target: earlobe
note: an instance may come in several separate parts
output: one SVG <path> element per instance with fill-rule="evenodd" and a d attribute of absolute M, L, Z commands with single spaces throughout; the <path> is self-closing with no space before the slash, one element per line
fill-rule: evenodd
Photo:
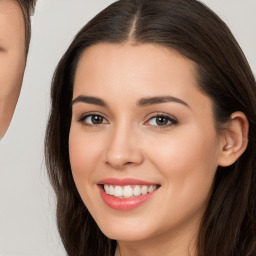
<path fill-rule="evenodd" d="M 230 119 L 227 128 L 223 131 L 221 135 L 220 146 L 220 151 L 218 165 L 224 167 L 232 165 L 242 154 L 243 154 L 247 147 L 248 142 L 248 138 L 249 124 L 246 115 L 242 112 L 234 112 L 230 117 Z"/>

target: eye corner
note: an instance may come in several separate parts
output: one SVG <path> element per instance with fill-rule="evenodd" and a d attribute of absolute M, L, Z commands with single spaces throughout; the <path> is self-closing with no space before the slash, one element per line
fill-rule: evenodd
<path fill-rule="evenodd" d="M 0 52 L 6 53 L 7 52 L 9 51 L 5 48 L 1 46 L 0 47 Z"/>

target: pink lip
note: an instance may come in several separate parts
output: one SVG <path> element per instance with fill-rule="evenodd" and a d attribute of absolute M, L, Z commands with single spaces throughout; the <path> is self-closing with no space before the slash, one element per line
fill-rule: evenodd
<path fill-rule="evenodd" d="M 140 180 L 136 179 L 128 178 L 123 179 L 111 178 L 107 178 L 99 181 L 98 184 L 102 184 L 117 185 L 121 186 L 130 185 L 156 185 L 156 183 L 153 183 Z"/>
<path fill-rule="evenodd" d="M 108 179 L 104 179 L 99 182 L 98 181 L 98 186 L 102 200 L 111 208 L 117 210 L 130 210 L 140 206 L 141 205 L 145 202 L 152 198 L 155 193 L 156 193 L 158 189 L 157 189 L 150 193 L 148 193 L 144 195 L 128 198 L 118 198 L 107 194 L 104 190 L 102 186 L 102 184 L 107 184 L 123 186 L 128 185 L 155 185 L 157 184 L 134 179 L 126 179 L 106 178 Z"/>

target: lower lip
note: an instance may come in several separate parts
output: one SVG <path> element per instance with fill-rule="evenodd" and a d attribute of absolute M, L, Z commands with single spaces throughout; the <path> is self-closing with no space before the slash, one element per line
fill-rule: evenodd
<path fill-rule="evenodd" d="M 111 208 L 117 210 L 130 210 L 138 207 L 144 203 L 152 197 L 158 189 L 157 189 L 150 193 L 148 193 L 144 195 L 128 198 L 118 198 L 107 194 L 101 186 L 98 186 L 100 191 L 100 194 L 104 202 Z"/>

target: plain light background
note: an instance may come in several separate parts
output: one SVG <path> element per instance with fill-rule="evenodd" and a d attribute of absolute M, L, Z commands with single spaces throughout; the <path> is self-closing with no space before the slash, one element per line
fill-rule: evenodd
<path fill-rule="evenodd" d="M 48 181 L 44 164 L 43 147 L 44 135 L 49 107 L 49 94 L 52 75 L 59 60 L 77 32 L 97 13 L 114 1 L 110 0 L 38 0 L 32 26 L 33 31 L 29 56 L 21 93 L 12 122 L 6 135 L 0 144 L 0 256 L 64 256 L 65 253 L 56 229 L 55 218 L 55 198 Z M 203 0 L 206 4 L 216 12 L 229 26 L 243 50 L 256 75 L 256 0 Z"/>

